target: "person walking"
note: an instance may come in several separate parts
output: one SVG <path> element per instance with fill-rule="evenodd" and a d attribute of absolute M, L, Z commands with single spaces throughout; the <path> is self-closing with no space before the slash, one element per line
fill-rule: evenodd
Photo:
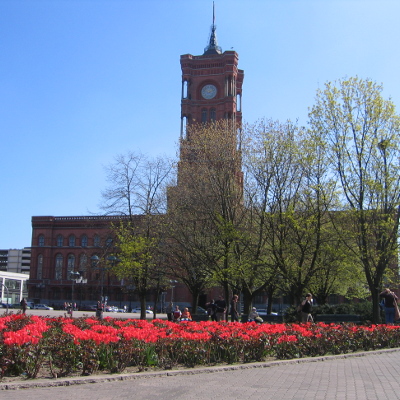
<path fill-rule="evenodd" d="M 312 294 L 308 293 L 305 298 L 301 304 L 301 321 L 304 322 L 313 322 L 313 318 L 311 313 L 312 309 Z"/>
<path fill-rule="evenodd" d="M 397 304 L 398 298 L 395 293 L 394 293 L 388 288 L 386 288 L 380 295 L 384 300 L 385 320 L 386 324 L 391 324 L 400 317 L 399 315 L 395 316 L 397 310 L 397 314 L 398 312 L 398 308 Z"/>
<path fill-rule="evenodd" d="M 218 301 L 217 299 L 215 303 L 216 307 L 216 321 L 221 321 L 225 320 L 225 315 L 227 306 L 223 296 L 221 295 L 220 294 Z"/>
<path fill-rule="evenodd" d="M 208 303 L 206 304 L 207 314 L 210 316 L 212 321 L 216 321 L 216 307 L 214 299 L 213 299 Z"/>
<path fill-rule="evenodd" d="M 238 295 L 233 295 L 232 299 L 230 303 L 230 310 L 231 318 L 231 322 L 239 322 L 238 302 Z"/>
<path fill-rule="evenodd" d="M 20 302 L 21 307 L 23 315 L 24 313 L 25 315 L 27 308 L 27 303 L 24 297 L 23 297 Z"/>

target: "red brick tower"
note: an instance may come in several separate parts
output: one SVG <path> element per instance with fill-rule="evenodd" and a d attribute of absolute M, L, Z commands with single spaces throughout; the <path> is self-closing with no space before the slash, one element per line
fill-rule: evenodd
<path fill-rule="evenodd" d="M 177 186 L 169 188 L 168 199 L 169 208 L 174 200 L 179 197 L 178 193 L 188 189 L 188 185 L 193 185 L 193 175 L 198 176 L 194 171 L 188 182 L 188 167 L 193 167 L 198 160 L 199 152 L 197 139 L 204 133 L 204 129 L 212 128 L 212 123 L 216 122 L 215 127 L 221 133 L 221 126 L 223 126 L 224 153 L 228 155 L 233 163 L 228 167 L 234 179 L 237 192 L 243 194 L 243 175 L 241 168 L 240 136 L 242 121 L 241 101 L 244 72 L 238 68 L 238 54 L 234 51 L 222 51 L 217 42 L 215 19 L 213 9 L 213 20 L 209 42 L 202 55 L 196 56 L 189 54 L 181 55 L 180 60 L 182 72 L 181 125 L 180 144 L 180 160 L 178 164 L 178 175 Z M 220 161 L 217 154 L 215 165 Z M 221 136 L 218 145 L 221 149 Z"/>
<path fill-rule="evenodd" d="M 213 11 L 213 21 L 209 43 L 201 56 L 195 56 L 188 54 L 182 55 L 180 59 L 182 74 L 181 126 L 181 138 L 185 140 L 187 127 L 193 124 L 214 121 L 223 119 L 234 123 L 239 130 L 242 122 L 241 100 L 244 71 L 238 68 L 238 54 L 234 51 L 223 51 L 217 44 L 215 20 Z"/>

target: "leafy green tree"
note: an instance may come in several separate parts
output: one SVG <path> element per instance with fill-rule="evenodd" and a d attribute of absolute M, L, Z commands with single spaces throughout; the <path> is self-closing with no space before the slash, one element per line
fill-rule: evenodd
<path fill-rule="evenodd" d="M 333 259 L 335 249 L 338 245 L 338 239 L 332 235 L 331 209 L 336 206 L 335 184 L 329 175 L 328 165 L 326 161 L 325 143 L 317 136 L 290 122 L 283 124 L 273 121 L 262 120 L 249 131 L 248 156 L 244 159 L 248 177 L 247 208 L 253 211 L 253 231 L 257 233 L 262 250 L 259 254 L 269 267 L 268 287 L 278 288 L 288 295 L 292 304 L 297 304 L 306 290 L 310 290 L 311 281 L 324 267 L 327 259 Z"/>
<path fill-rule="evenodd" d="M 169 205 L 169 216 L 175 220 L 171 222 L 171 237 L 175 239 L 174 245 L 176 250 L 175 259 L 179 256 L 186 263 L 181 265 L 185 269 L 195 271 L 196 276 L 204 276 L 209 283 L 210 279 L 224 288 L 225 298 L 229 298 L 230 290 L 236 282 L 233 273 L 237 267 L 238 239 L 241 225 L 244 216 L 242 175 L 241 168 L 241 153 L 238 148 L 235 131 L 231 125 L 225 121 L 219 121 L 214 123 L 193 125 L 188 130 L 187 137 L 181 140 L 180 147 L 181 156 L 178 168 L 178 186 L 170 190 Z M 182 218 L 188 223 L 181 223 Z M 196 233 L 192 230 L 196 225 Z M 188 255 L 182 258 L 182 254 Z"/>
<path fill-rule="evenodd" d="M 400 179 L 400 167 L 399 136 L 400 120 L 395 111 L 395 106 L 391 100 L 384 100 L 382 96 L 382 86 L 368 79 L 363 80 L 356 77 L 340 80 L 336 83 L 327 83 L 324 89 L 318 90 L 315 104 L 309 113 L 310 125 L 315 133 L 320 135 L 327 141 L 330 162 L 340 184 L 341 198 L 347 221 L 346 227 L 342 226 L 345 237 L 353 236 L 352 245 L 356 243 L 358 256 L 362 265 L 367 283 L 372 297 L 374 322 L 380 322 L 379 301 L 379 294 L 382 289 L 384 276 L 390 267 L 398 264 L 396 259 L 399 221 Z"/>
<path fill-rule="evenodd" d="M 141 306 L 141 318 L 146 319 L 146 297 L 149 290 L 157 286 L 157 279 L 159 275 L 157 259 L 157 250 L 158 244 L 156 238 L 145 236 L 130 222 L 125 223 L 121 222 L 118 226 L 114 227 L 116 239 L 116 249 L 119 261 L 112 266 L 112 272 L 120 279 L 134 285 L 139 297 Z"/>

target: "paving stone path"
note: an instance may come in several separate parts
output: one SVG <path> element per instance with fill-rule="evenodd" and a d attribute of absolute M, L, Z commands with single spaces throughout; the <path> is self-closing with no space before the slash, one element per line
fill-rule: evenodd
<path fill-rule="evenodd" d="M 210 399 L 229 400 L 241 399 L 306 400 L 329 400 L 334 399 L 359 400 L 372 399 L 387 400 L 400 399 L 400 349 L 391 349 L 376 352 L 362 353 L 355 355 L 335 356 L 257 364 L 247 364 L 240 366 L 224 367 L 157 373 L 111 376 L 112 381 L 104 382 L 104 378 L 92 377 L 41 382 L 35 381 L 23 382 L 29 387 L 16 389 L 18 384 L 8 385 L 9 389 L 5 390 L 6 384 L 0 384 L 0 399 L 19 400 L 23 398 L 47 400 L 86 400 L 138 399 L 143 400 Z M 54 383 L 68 386 L 47 386 Z M 46 387 L 37 387 L 40 383 Z"/>

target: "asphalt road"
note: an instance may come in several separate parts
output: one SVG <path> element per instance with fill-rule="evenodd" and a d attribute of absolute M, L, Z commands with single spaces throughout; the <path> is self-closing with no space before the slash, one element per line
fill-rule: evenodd
<path fill-rule="evenodd" d="M 26 314 L 42 316 L 46 316 L 55 317 L 64 316 L 69 317 L 71 316 L 65 312 L 67 311 L 59 310 L 38 310 L 30 309 L 26 311 Z M 126 319 L 140 319 L 140 313 L 124 313 L 108 312 L 104 312 L 102 317 L 108 317 Z M 73 318 L 78 318 L 84 316 L 95 317 L 95 311 L 73 311 Z M 162 319 L 167 319 L 167 314 L 157 314 L 157 318 Z M 22 311 L 17 309 L 9 309 L 8 312 L 11 313 L 17 313 Z M 153 319 L 153 314 L 146 314 L 146 319 Z M 6 312 L 6 309 L 0 309 L 4 312 Z"/>

